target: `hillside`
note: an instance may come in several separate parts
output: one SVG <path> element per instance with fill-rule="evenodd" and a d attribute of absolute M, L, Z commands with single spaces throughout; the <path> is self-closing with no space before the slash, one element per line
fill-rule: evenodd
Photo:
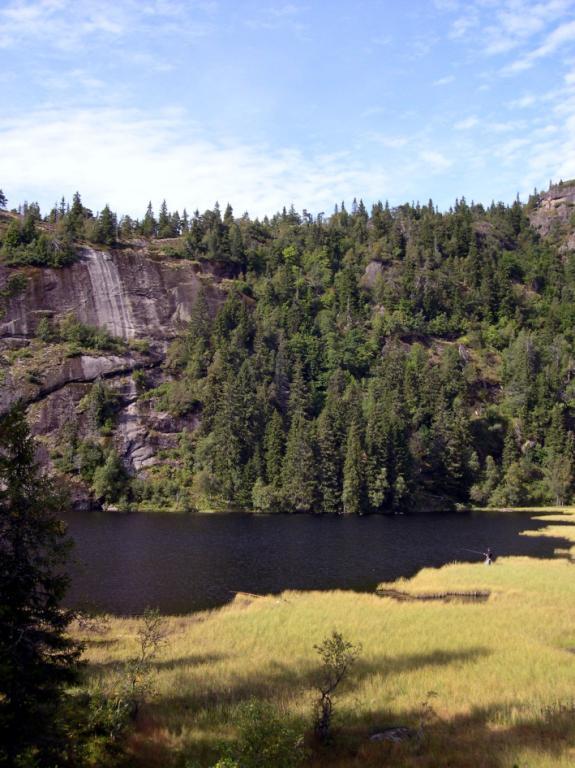
<path fill-rule="evenodd" d="M 95 216 L 78 197 L 43 216 L 35 204 L 0 216 L 0 409 L 22 398 L 41 448 L 39 459 L 68 482 L 78 503 L 185 509 L 244 509 L 354 513 L 450 508 L 457 504 L 521 505 L 569 502 L 573 493 L 575 225 L 575 183 L 562 183 L 524 204 L 480 206 L 461 200 L 445 213 L 429 205 L 374 205 L 369 214 L 360 200 L 348 212 L 343 204 L 329 217 L 287 210 L 261 221 L 235 217 L 231 208 L 180 216 L 163 205 L 157 220 L 150 207 L 141 221 L 117 217 L 107 208 Z"/>

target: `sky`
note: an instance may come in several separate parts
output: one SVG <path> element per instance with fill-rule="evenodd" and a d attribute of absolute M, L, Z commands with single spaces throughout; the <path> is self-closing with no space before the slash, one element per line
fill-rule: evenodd
<path fill-rule="evenodd" d="M 202 210 L 230 202 L 236 214 L 271 215 L 285 206 L 330 214 L 336 203 L 362 198 L 367 205 L 385 199 L 392 205 L 432 199 L 443 210 L 462 197 L 487 204 L 496 199 L 509 203 L 555 181 L 575 177 L 575 0 L 317 0 L 294 2 L 251 0 L 0 0 L 0 184 L 12 208 L 25 200 L 39 202 L 44 212 L 79 189 L 84 203 L 97 212 L 107 203 L 118 213 L 142 217 L 149 199 L 157 210 L 163 198 L 171 209 Z"/>

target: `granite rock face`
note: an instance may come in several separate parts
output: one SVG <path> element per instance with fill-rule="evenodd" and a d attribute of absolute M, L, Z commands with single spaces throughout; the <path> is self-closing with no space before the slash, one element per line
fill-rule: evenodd
<path fill-rule="evenodd" d="M 188 320 L 200 287 L 203 284 L 208 302 L 214 309 L 221 302 L 223 293 L 209 271 L 203 271 L 199 264 L 184 260 L 154 260 L 142 249 L 129 249 L 117 250 L 112 253 L 84 248 L 78 261 L 67 267 L 59 269 L 41 268 L 27 268 L 28 283 L 24 291 L 10 298 L 6 304 L 4 316 L 0 320 L 0 337 L 32 337 L 41 317 L 57 317 L 72 313 L 81 323 L 105 329 L 113 335 L 124 338 L 170 339 Z M 0 266 L 0 289 L 15 270 Z"/>
<path fill-rule="evenodd" d="M 529 214 L 530 221 L 541 237 L 548 237 L 563 240 L 561 251 L 575 250 L 575 237 L 573 224 L 575 220 L 575 182 L 568 182 L 553 186 L 546 192 L 541 194 L 535 207 Z"/>
<path fill-rule="evenodd" d="M 130 474 L 145 477 L 146 471 L 161 461 L 161 453 L 178 448 L 182 434 L 196 429 L 200 418 L 198 413 L 177 417 L 165 411 L 157 398 L 141 398 L 135 373 L 144 370 L 148 387 L 156 387 L 170 380 L 171 374 L 163 366 L 169 342 L 186 328 L 201 287 L 212 316 L 226 296 L 221 279 L 227 277 L 225 266 L 206 264 L 177 259 L 158 259 L 148 252 L 145 245 L 132 244 L 129 248 L 116 249 L 111 252 L 83 247 L 77 262 L 61 269 L 26 267 L 12 268 L 0 265 L 0 292 L 15 273 L 25 274 L 27 281 L 23 289 L 4 299 L 0 308 L 0 414 L 19 399 L 26 404 L 31 431 L 37 440 L 39 462 L 50 471 L 54 466 L 54 457 L 65 444 L 71 429 L 78 440 L 95 440 L 114 447 Z M 126 342 L 115 351 L 70 353 L 65 344 L 44 344 L 36 337 L 39 320 L 48 318 L 54 323 L 69 315 L 86 325 L 103 329 Z M 90 422 L 82 402 L 96 381 L 104 380 L 117 399 L 113 433 L 104 439 Z M 71 482 L 72 497 L 79 506 L 90 506 L 90 491 L 76 475 Z M 146 340 L 146 346 L 138 345 L 137 339 Z"/>

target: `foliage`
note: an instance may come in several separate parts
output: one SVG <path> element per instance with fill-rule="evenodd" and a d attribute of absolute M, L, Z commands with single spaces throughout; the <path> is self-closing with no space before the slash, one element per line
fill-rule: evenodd
<path fill-rule="evenodd" d="M 321 663 L 316 686 L 319 694 L 317 702 L 314 723 L 315 734 L 322 743 L 329 743 L 332 737 L 333 695 L 342 682 L 347 678 L 361 651 L 361 646 L 344 639 L 341 633 L 333 630 L 330 636 L 325 638 L 322 643 L 313 647 L 320 657 Z"/>
<path fill-rule="evenodd" d="M 127 661 L 125 667 L 121 698 L 128 703 L 133 716 L 137 715 L 139 709 L 144 700 L 150 696 L 153 690 L 153 664 L 166 640 L 166 622 L 157 609 L 147 608 L 142 615 L 140 627 L 137 632 L 138 650 L 137 654 Z"/>
<path fill-rule="evenodd" d="M 0 260 L 9 265 L 27 265 L 57 267 L 62 267 L 73 262 L 76 258 L 76 253 L 71 240 L 67 236 L 51 235 L 39 229 L 36 224 L 37 217 L 34 209 L 18 219 L 13 219 L 3 234 L 0 243 Z"/>
<path fill-rule="evenodd" d="M 295 768 L 301 764 L 305 755 L 302 736 L 294 727 L 287 724 L 271 705 L 253 699 L 243 704 L 239 709 L 237 723 L 239 734 L 238 740 L 228 755 L 218 762 L 214 768 L 232 768 L 236 766 L 243 768 Z"/>
<path fill-rule="evenodd" d="M 5 313 L 5 307 L 12 298 L 22 293 L 26 288 L 28 281 L 26 275 L 20 272 L 16 272 L 15 274 L 10 275 L 4 287 L 0 291 L 0 319 Z"/>
<path fill-rule="evenodd" d="M 113 503 L 117 502 L 125 496 L 129 489 L 129 478 L 120 458 L 114 449 L 110 449 L 103 464 L 96 467 L 93 473 L 91 489 L 95 498 L 105 503 Z"/>
<path fill-rule="evenodd" d="M 111 238 L 175 239 L 174 250 L 226 281 L 227 297 L 218 308 L 207 286 L 198 292 L 187 329 L 172 343 L 166 361 L 167 380 L 159 388 L 145 392 L 143 376 L 137 380 L 138 394 L 178 417 L 194 414 L 202 424 L 187 453 L 170 455 L 170 466 L 155 468 L 137 490 L 143 501 L 216 507 L 336 514 L 392 513 L 424 507 L 449 509 L 468 504 L 569 503 L 574 494 L 575 438 L 575 332 L 575 258 L 561 249 L 570 227 L 543 239 L 530 224 L 529 215 L 539 203 L 481 206 L 461 199 L 443 213 L 433 203 L 396 206 L 377 201 L 369 212 L 360 199 L 350 209 L 338 205 L 331 216 L 298 213 L 293 207 L 261 220 L 235 216 L 230 206 L 180 215 L 163 201 L 156 216 L 151 201 L 141 219 L 121 218 L 118 227 L 108 206 L 95 217 L 76 193 L 71 204 L 61 201 L 43 222 L 36 204 L 28 205 L 3 233 L 3 253 L 29 248 L 43 235 L 74 243 L 87 237 L 113 245 Z M 72 355 L 84 349 L 124 351 L 121 341 L 69 319 L 59 329 L 46 318 L 39 320 L 36 334 L 45 341 L 65 340 Z M 161 242 L 154 248 L 165 255 L 168 246 Z M 103 428 L 111 434 L 113 421 Z"/>
<path fill-rule="evenodd" d="M 66 342 L 80 349 L 91 349 L 101 351 L 116 351 L 120 352 L 125 350 L 125 343 L 120 339 L 111 335 L 106 329 L 93 327 L 80 322 L 73 314 L 68 314 L 61 319 L 57 329 L 52 329 L 52 340 Z"/>
<path fill-rule="evenodd" d="M 23 409 L 17 405 L 0 419 L 0 762 L 10 765 L 52 766 L 65 764 L 66 730 L 61 707 L 65 686 L 75 679 L 80 648 L 66 633 L 72 614 L 60 606 L 69 580 L 63 570 L 69 547 L 64 527 L 57 516 L 65 501 L 52 482 L 41 476 L 34 462 L 34 446 L 28 432 Z"/>

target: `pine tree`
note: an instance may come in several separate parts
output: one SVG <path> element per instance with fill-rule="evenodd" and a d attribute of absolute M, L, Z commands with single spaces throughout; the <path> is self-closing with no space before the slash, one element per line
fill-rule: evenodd
<path fill-rule="evenodd" d="M 557 505 L 565 504 L 570 494 L 573 481 L 573 436 L 565 429 L 564 410 L 563 405 L 555 405 L 552 411 L 550 424 L 545 441 L 544 476 L 549 492 L 550 500 Z"/>
<path fill-rule="evenodd" d="M 274 408 L 272 414 L 267 423 L 264 440 L 265 460 L 265 472 L 268 483 L 277 488 L 281 487 L 281 474 L 285 443 L 285 437 L 282 417 L 278 410 Z"/>
<path fill-rule="evenodd" d="M 152 204 L 150 200 L 142 224 L 142 234 L 146 237 L 152 237 L 156 234 L 157 230 L 157 223 L 154 216 Z"/>
<path fill-rule="evenodd" d="M 68 543 L 63 525 L 58 518 L 62 501 L 51 481 L 40 475 L 34 460 L 34 449 L 22 408 L 15 407 L 0 419 L 0 763 L 12 766 L 18 765 L 53 766 L 63 764 L 65 736 L 59 711 L 66 684 L 74 680 L 80 650 L 66 633 L 72 615 L 60 606 L 69 581 L 63 570 L 68 550 Z"/>
<path fill-rule="evenodd" d="M 115 244 L 116 240 L 116 236 L 117 220 L 115 214 L 114 215 L 107 204 L 99 215 L 96 225 L 95 233 L 96 241 L 99 243 L 111 246 Z"/>
<path fill-rule="evenodd" d="M 359 427 L 355 422 L 351 426 L 347 437 L 346 452 L 343 476 L 343 492 L 342 497 L 344 514 L 361 514 L 365 509 L 365 477 L 364 458 Z"/>
<path fill-rule="evenodd" d="M 64 219 L 64 229 L 66 234 L 72 239 L 80 239 L 84 234 L 84 223 L 87 212 L 82 203 L 80 193 L 76 191 L 73 196 L 73 202 L 70 210 L 66 212 Z"/>
<path fill-rule="evenodd" d="M 326 407 L 319 417 L 317 430 L 319 454 L 319 477 L 318 484 L 321 501 L 322 512 L 329 514 L 338 514 L 342 512 L 343 471 L 342 450 L 342 444 L 340 434 L 334 413 L 331 408 Z"/>
<path fill-rule="evenodd" d="M 0 209 L 6 209 L 8 200 L 1 188 L 0 191 Z"/>
<path fill-rule="evenodd" d="M 291 511 L 302 512 L 309 512 L 313 510 L 316 499 L 316 477 L 311 424 L 306 418 L 302 410 L 298 410 L 292 418 L 287 440 L 285 456 L 282 468 L 282 494 L 286 508 Z"/>
<path fill-rule="evenodd" d="M 170 238 L 175 236 L 172 224 L 172 220 L 168 210 L 165 198 L 162 202 L 157 225 L 157 234 L 158 238 Z"/>

